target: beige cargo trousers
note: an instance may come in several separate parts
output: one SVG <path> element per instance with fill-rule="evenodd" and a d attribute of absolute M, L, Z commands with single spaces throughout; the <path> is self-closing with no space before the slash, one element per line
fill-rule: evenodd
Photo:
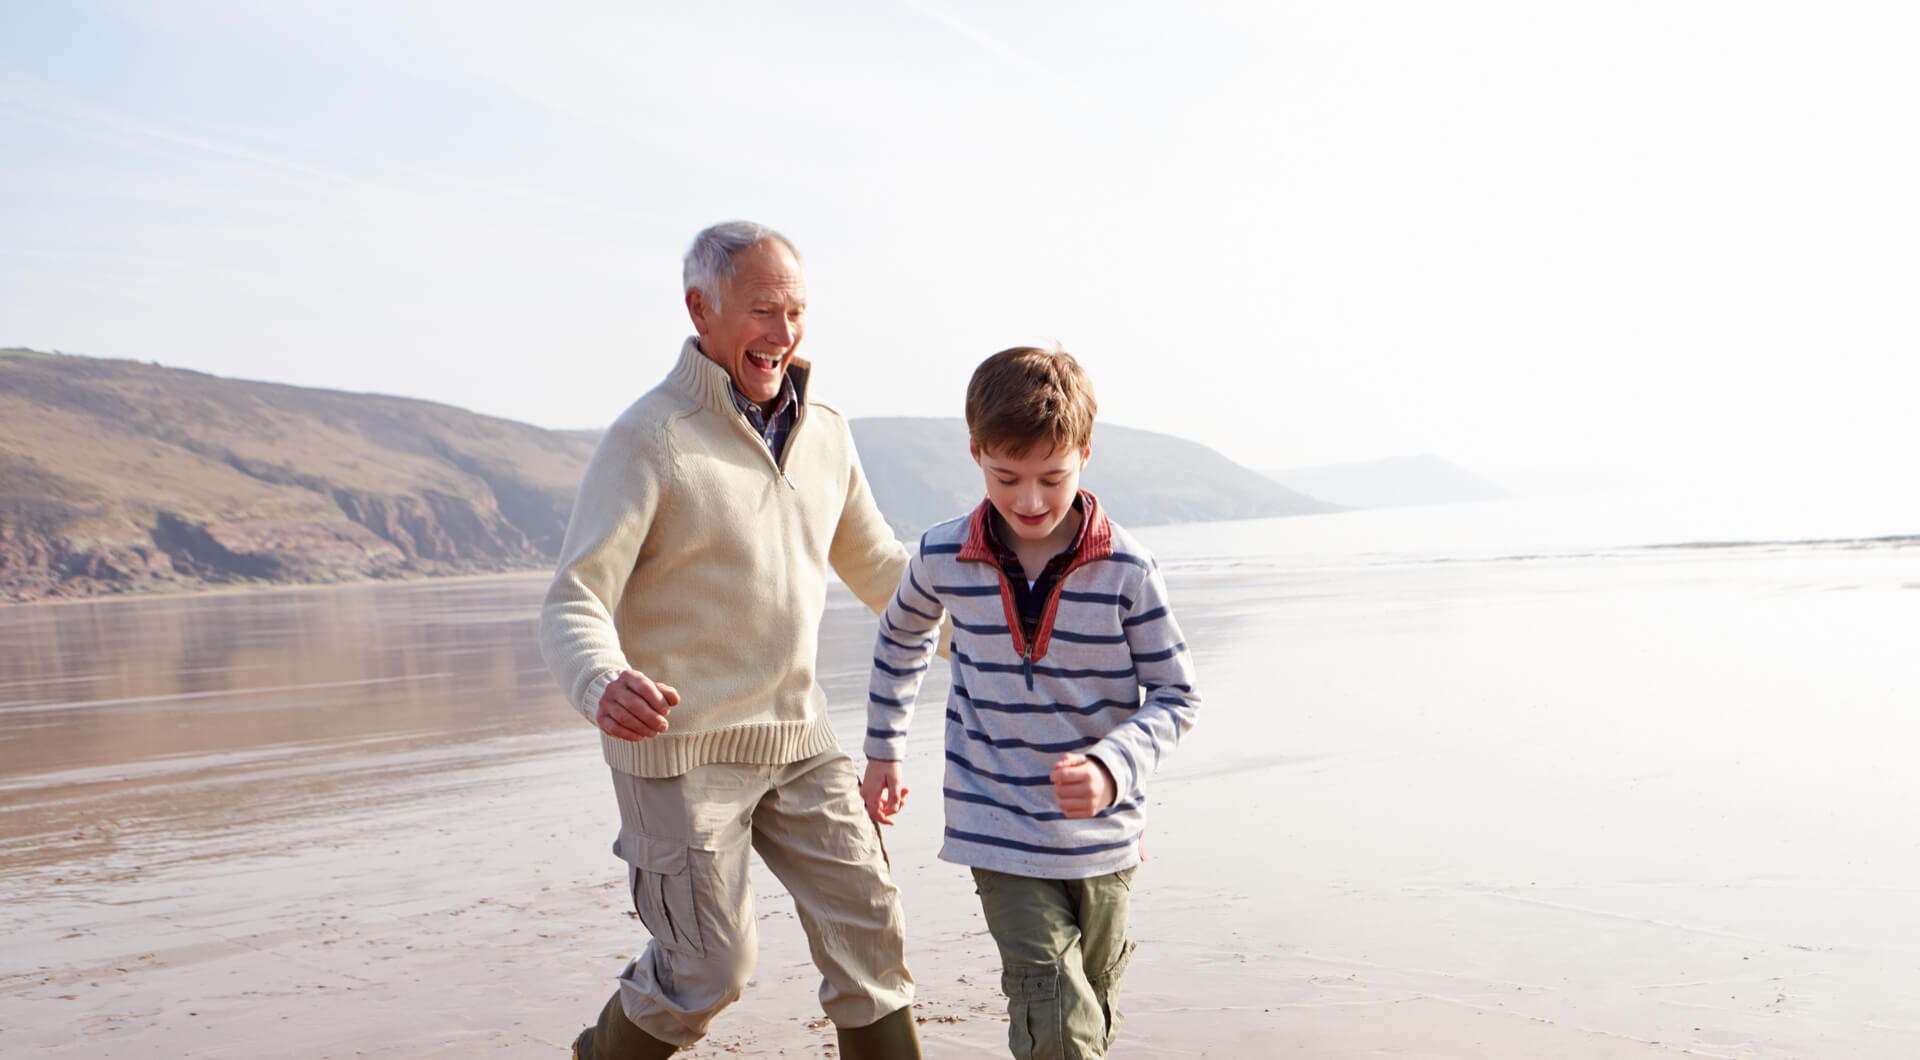
<path fill-rule="evenodd" d="M 758 934 L 748 865 L 751 848 L 790 892 L 822 979 L 818 997 L 826 1016 L 841 1028 L 862 1028 L 913 1002 L 913 983 L 904 961 L 904 917 L 872 823 L 858 794 L 858 779 L 848 755 L 837 749 L 788 765 L 709 764 L 672 778 L 643 778 L 611 771 L 623 824 L 613 852 L 627 863 L 634 907 L 653 939 L 619 978 L 622 1009 L 641 1030 L 665 1043 L 686 1047 L 701 1038 L 717 1013 L 740 997 L 755 968 Z"/>

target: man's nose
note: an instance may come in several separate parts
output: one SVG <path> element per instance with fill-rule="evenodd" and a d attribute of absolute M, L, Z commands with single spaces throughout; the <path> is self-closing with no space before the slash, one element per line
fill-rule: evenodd
<path fill-rule="evenodd" d="M 768 340 L 783 346 L 792 346 L 794 328 L 792 322 L 783 317 L 776 320 L 767 334 Z"/>

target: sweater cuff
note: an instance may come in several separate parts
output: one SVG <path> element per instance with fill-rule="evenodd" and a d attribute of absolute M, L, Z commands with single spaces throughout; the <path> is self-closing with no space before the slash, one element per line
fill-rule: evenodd
<path fill-rule="evenodd" d="M 597 721 L 599 703 L 607 687 L 618 678 L 620 671 L 610 670 L 602 673 L 591 681 L 587 687 L 583 702 L 575 707 L 590 721 Z"/>
<path fill-rule="evenodd" d="M 868 760 L 893 761 L 903 761 L 905 756 L 905 736 L 883 738 L 869 735 L 863 743 L 863 753 Z"/>

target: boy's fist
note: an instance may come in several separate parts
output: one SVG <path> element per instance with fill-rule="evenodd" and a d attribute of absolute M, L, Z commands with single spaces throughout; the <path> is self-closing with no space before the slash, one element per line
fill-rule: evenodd
<path fill-rule="evenodd" d="M 1070 753 L 1061 756 L 1052 767 L 1051 778 L 1057 802 L 1065 816 L 1071 819 L 1090 818 L 1113 805 L 1116 798 L 1116 785 L 1107 768 L 1097 760 L 1078 754 Z"/>
<path fill-rule="evenodd" d="M 879 824 L 891 825 L 893 816 L 902 810 L 909 791 L 902 782 L 901 764 L 897 761 L 869 759 L 860 788 L 862 798 L 870 817 Z"/>

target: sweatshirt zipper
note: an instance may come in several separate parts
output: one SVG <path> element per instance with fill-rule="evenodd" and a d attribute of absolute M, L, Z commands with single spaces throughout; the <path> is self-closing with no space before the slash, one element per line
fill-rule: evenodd
<path fill-rule="evenodd" d="M 798 430 L 804 417 L 804 405 L 802 405 L 788 434 L 786 446 L 780 458 L 775 458 L 766 437 L 755 430 L 744 413 L 735 410 L 735 418 L 737 423 L 749 436 L 754 438 L 778 476 L 782 480 L 793 490 L 797 491 L 797 485 L 787 472 L 785 465 L 787 455 L 791 453 L 794 436 Z"/>
<path fill-rule="evenodd" d="M 775 464 L 778 473 L 791 489 L 797 491 L 797 486 L 787 471 L 787 462 L 793 450 L 794 437 L 799 431 L 806 417 L 806 405 L 804 401 L 796 399 L 797 405 L 794 422 L 788 432 L 786 444 Z"/>
<path fill-rule="evenodd" d="M 1067 577 L 1085 561 L 1077 561 L 1061 572 L 1050 592 L 1031 641 L 1026 638 L 1017 607 L 1013 605 L 1013 594 L 1005 570 L 998 569 L 1003 595 L 1003 607 L 1010 612 L 1010 629 L 1017 651 L 1022 656 L 1025 685 L 1029 693 L 1034 687 L 1034 667 L 1043 633 L 1049 633 Z"/>
<path fill-rule="evenodd" d="M 993 565 L 999 583 L 1003 611 L 1008 623 L 1008 634 L 1022 662 L 1025 684 L 1028 691 L 1032 691 L 1034 684 L 1033 674 L 1034 652 L 1038 642 L 1037 629 L 1035 637 L 1030 643 L 1024 635 L 1023 625 L 1007 573 L 996 561 Z"/>

